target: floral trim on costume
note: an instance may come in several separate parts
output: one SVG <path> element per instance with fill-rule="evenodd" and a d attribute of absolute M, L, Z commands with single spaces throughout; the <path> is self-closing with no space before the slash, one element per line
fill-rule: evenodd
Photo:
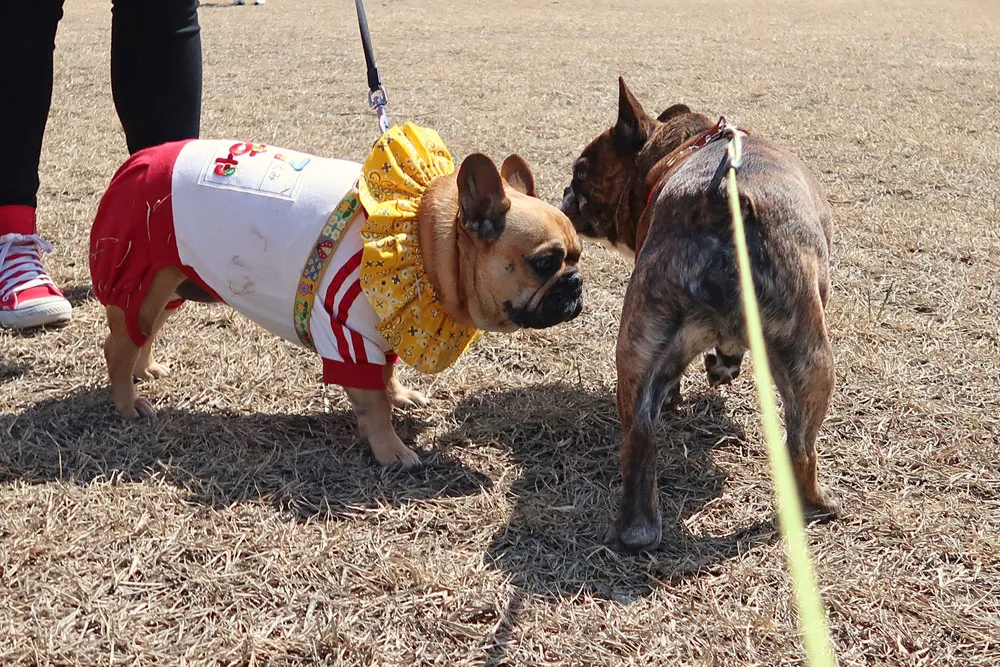
<path fill-rule="evenodd" d="M 316 291 L 328 265 L 336 250 L 345 230 L 358 212 L 360 206 L 357 185 L 348 192 L 330 215 L 314 245 L 303 271 L 296 293 L 294 302 L 293 321 L 296 332 L 302 344 L 315 351 L 315 346 L 309 327 L 311 313 Z"/>

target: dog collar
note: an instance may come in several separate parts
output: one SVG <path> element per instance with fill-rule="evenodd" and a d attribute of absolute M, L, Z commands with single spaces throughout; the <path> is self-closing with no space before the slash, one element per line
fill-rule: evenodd
<path fill-rule="evenodd" d="M 439 135 L 432 130 L 409 123 L 403 126 L 394 126 L 379 139 L 364 164 L 358 188 L 360 201 L 369 215 L 360 232 L 364 244 L 359 283 L 380 319 L 377 329 L 404 362 L 425 373 L 440 372 L 452 364 L 482 334 L 481 330 L 461 324 L 448 314 L 438 298 L 425 270 L 420 246 L 416 216 L 423 193 L 435 178 L 453 173 L 456 165 Z"/>
<path fill-rule="evenodd" d="M 732 123 L 724 116 L 720 116 L 719 120 L 713 128 L 702 132 L 688 140 L 687 144 L 680 147 L 667 157 L 664 166 L 659 170 L 660 174 L 649 190 L 646 200 L 647 209 L 659 189 L 658 185 L 664 181 L 671 171 L 686 159 L 693 153 L 718 140 L 736 133 L 746 136 L 748 133 L 738 128 L 736 124 Z"/>

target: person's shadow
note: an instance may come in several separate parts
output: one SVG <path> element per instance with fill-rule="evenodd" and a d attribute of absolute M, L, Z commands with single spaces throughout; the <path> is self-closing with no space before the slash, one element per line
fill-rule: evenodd
<path fill-rule="evenodd" d="M 423 452 L 424 469 L 413 473 L 377 468 L 365 441 L 360 438 L 354 416 L 346 411 L 329 414 L 221 414 L 173 408 L 160 409 L 156 420 L 122 420 L 111 408 L 106 387 L 79 390 L 67 397 L 43 401 L 16 415 L 0 415 L 0 484 L 14 479 L 33 484 L 62 479 L 83 484 L 99 479 L 133 482 L 158 477 L 186 490 L 190 501 L 223 508 L 242 501 L 264 501 L 303 519 L 313 516 L 336 518 L 357 507 L 400 506 L 412 500 L 478 494 L 493 484 L 488 477 L 438 452 Z M 394 422 L 402 439 L 411 441 L 428 425 L 414 415 L 397 415 Z M 14 365 L 2 372 L 15 376 L 20 371 Z"/>
<path fill-rule="evenodd" d="M 502 664 L 512 628 L 516 626 L 525 596 L 531 594 L 551 599 L 570 599 L 584 593 L 625 603 L 650 593 L 653 587 L 702 573 L 778 536 L 770 515 L 727 535 L 693 535 L 683 523 L 721 495 L 726 476 L 712 463 L 712 450 L 718 443 L 744 437 L 740 428 L 727 415 L 723 399 L 713 392 L 692 392 L 675 412 L 664 412 L 658 434 L 658 485 L 664 521 L 662 544 L 654 553 L 634 556 L 616 553 L 603 546 L 603 537 L 617 510 L 620 492 L 619 454 L 620 434 L 614 394 L 607 391 L 592 391 L 569 383 L 480 393 L 469 397 L 454 410 L 458 428 L 443 437 L 442 441 L 492 443 L 511 450 L 511 462 L 522 470 L 509 493 L 515 503 L 507 524 L 495 534 L 486 556 L 488 564 L 511 575 L 515 588 L 496 630 L 486 665 Z"/>

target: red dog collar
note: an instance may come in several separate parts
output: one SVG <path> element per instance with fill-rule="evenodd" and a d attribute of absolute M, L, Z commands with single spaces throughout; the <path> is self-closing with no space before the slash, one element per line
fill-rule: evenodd
<path fill-rule="evenodd" d="M 720 116 L 719 120 L 714 127 L 695 136 L 687 144 L 677 149 L 665 159 L 666 162 L 662 169 L 661 175 L 651 187 L 646 199 L 646 208 L 650 205 L 660 183 L 664 180 L 671 170 L 696 151 L 732 133 L 739 132 L 743 134 L 747 134 L 744 130 L 739 130 L 735 124 L 729 122 L 725 116 Z"/>

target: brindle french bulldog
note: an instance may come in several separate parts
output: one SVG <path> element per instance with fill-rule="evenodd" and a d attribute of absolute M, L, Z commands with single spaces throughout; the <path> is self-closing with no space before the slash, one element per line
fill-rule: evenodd
<path fill-rule="evenodd" d="M 617 346 L 618 404 L 623 435 L 621 458 L 624 489 L 618 519 L 608 535 L 608 543 L 627 552 L 655 548 L 661 540 L 661 519 L 656 486 L 655 426 L 663 404 L 679 403 L 679 378 L 694 356 L 714 347 L 704 360 L 710 385 L 729 383 L 738 375 L 746 341 L 724 174 L 727 142 L 718 140 L 722 126 L 680 104 L 670 107 L 656 118 L 649 116 L 621 80 L 618 121 L 588 145 L 574 164 L 572 180 L 561 207 L 582 235 L 604 240 L 635 257 L 634 269 L 625 297 Z M 743 138 L 743 163 L 738 172 L 740 201 L 746 225 L 753 275 L 774 377 L 784 404 L 788 446 L 805 511 L 814 516 L 837 516 L 841 503 L 818 483 L 815 442 L 834 388 L 834 360 L 823 314 L 828 297 L 831 213 L 818 182 L 801 161 L 774 145 L 751 135 Z"/>

